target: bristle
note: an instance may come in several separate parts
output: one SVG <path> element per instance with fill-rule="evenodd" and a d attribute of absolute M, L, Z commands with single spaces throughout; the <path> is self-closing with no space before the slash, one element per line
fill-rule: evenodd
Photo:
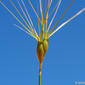
<path fill-rule="evenodd" d="M 32 26 L 29 21 L 21 5 L 19 1 L 20 0 L 17 0 L 18 4 L 24 15 L 31 28 L 32 28 Z"/>
<path fill-rule="evenodd" d="M 38 38 L 38 37 L 30 27 L 22 16 L 21 14 L 16 7 L 12 1 L 10 0 L 11 3 L 14 7 L 15 8 L 19 15 L 23 20 L 27 26 L 31 31 L 33 35 L 37 38 Z"/>
<path fill-rule="evenodd" d="M 40 9 L 42 20 L 43 23 L 43 13 L 42 4 L 42 0 L 39 0 L 40 4 Z"/>
<path fill-rule="evenodd" d="M 28 30 L 26 26 L 14 15 L 4 4 L 0 1 L 0 2 L 10 13 L 22 26 L 30 33 L 32 33 L 32 32 Z"/>
<path fill-rule="evenodd" d="M 85 11 L 85 8 L 84 8 L 81 10 L 69 19 L 58 27 L 55 31 L 50 34 L 49 33 L 49 37 L 50 37 L 60 29 L 69 22 L 75 18 L 83 12 Z"/>
<path fill-rule="evenodd" d="M 49 18 L 52 14 L 58 5 L 61 0 L 58 1 L 58 2 L 53 9 L 49 15 L 47 19 L 49 19 Z"/>
<path fill-rule="evenodd" d="M 39 21 L 39 17 L 36 19 L 38 19 L 38 23 L 39 33 L 40 41 L 42 39 L 41 36 L 40 25 Z M 37 12 L 39 15 L 39 9 L 38 4 L 38 0 L 37 1 Z"/>
<path fill-rule="evenodd" d="M 44 22 L 45 26 L 45 36 L 47 36 L 47 22 L 48 14 L 52 1 L 52 0 L 49 1 L 49 0 L 48 1 L 48 7 L 46 13 Z"/>
<path fill-rule="evenodd" d="M 14 4 L 11 0 L 9 0 L 16 10 L 21 18 L 22 18 L 25 23 L 31 31 L 33 30 L 29 27 L 29 26 L 25 20 L 22 16 L 21 14 Z M 32 33 L 33 33 L 33 32 L 32 31 Z"/>
<path fill-rule="evenodd" d="M 38 36 L 33 24 L 33 23 L 28 12 L 23 0 L 21 0 L 22 3 L 26 12 L 29 19 L 33 28 L 33 29 L 37 36 Z"/>
<path fill-rule="evenodd" d="M 33 10 L 37 17 L 39 17 L 32 4 L 30 1 L 31 0 L 28 0 Z M 40 17 L 39 20 L 41 23 Z"/>
<path fill-rule="evenodd" d="M 72 4 L 74 0 L 72 0 L 70 4 L 62 15 L 58 21 L 54 26 L 50 32 L 51 34 L 53 32 L 55 28 L 58 24 L 62 18 L 65 14 Z"/>
<path fill-rule="evenodd" d="M 53 17 L 48 27 L 48 32 L 50 28 L 50 26 L 51 26 L 54 19 L 56 15 L 58 10 L 61 3 L 61 0 L 60 0 L 57 7 Z"/>
<path fill-rule="evenodd" d="M 19 26 L 15 24 L 13 25 L 15 26 L 26 33 L 32 37 L 36 39 L 36 37 L 22 28 Z"/>
<path fill-rule="evenodd" d="M 50 8 L 52 1 L 53 0 L 50 0 L 50 3 L 48 0 L 48 7 L 45 14 L 45 18 L 43 22 L 45 24 L 47 22 L 48 16 L 48 12 Z"/>

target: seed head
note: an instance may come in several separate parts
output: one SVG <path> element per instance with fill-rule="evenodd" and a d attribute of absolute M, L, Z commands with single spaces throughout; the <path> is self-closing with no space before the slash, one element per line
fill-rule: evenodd
<path fill-rule="evenodd" d="M 40 63 L 41 64 L 42 64 L 44 57 L 48 49 L 48 43 L 49 45 L 48 40 L 41 40 L 43 41 L 38 41 L 37 48 L 37 56 Z"/>

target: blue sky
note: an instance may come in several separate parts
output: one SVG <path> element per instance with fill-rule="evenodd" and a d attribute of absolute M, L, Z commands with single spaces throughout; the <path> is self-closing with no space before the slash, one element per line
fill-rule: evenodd
<path fill-rule="evenodd" d="M 85 12 L 84 12 L 70 22 L 52 36 L 49 40 L 49 48 L 46 54 L 45 58 L 43 62 L 42 73 L 42 85 L 75 85 L 75 81 L 78 81 L 85 82 Z M 36 52 L 37 43 L 36 40 L 26 34 L 22 31 L 15 27 L 13 24 L 18 24 L 18 23 L 8 11 L 0 4 L 0 85 L 38 85 L 38 77 L 39 67 L 39 63 L 37 59 Z M 85 7 L 85 0 L 75 0 L 74 2 L 65 15 L 60 22 L 58 26 L 75 14 L 83 8 Z M 58 12 L 52 26 L 56 23 L 60 16 L 64 11 L 70 3 L 72 1 L 68 0 L 69 1 L 62 0 L 62 2 Z M 27 4 L 25 5 L 29 7 L 28 11 L 31 16 L 32 19 L 35 27 L 38 32 L 37 24 L 36 21 L 37 19 L 28 2 Z M 17 14 L 14 8 L 10 5 L 9 0 L 3 3 L 7 5 L 6 6 L 10 8 L 11 11 L 17 15 Z M 54 0 L 50 9 L 50 12 L 58 1 L 59 0 Z M 36 5 L 36 1 L 38 0 L 31 0 L 32 3 L 35 9 L 37 10 Z M 18 7 L 17 2 L 14 0 L 13 0 L 17 7 Z M 48 22 L 49 23 L 52 16 L 51 16 Z M 42 2 L 45 3 L 45 1 Z M 4 0 L 0 0 L 2 1 Z"/>

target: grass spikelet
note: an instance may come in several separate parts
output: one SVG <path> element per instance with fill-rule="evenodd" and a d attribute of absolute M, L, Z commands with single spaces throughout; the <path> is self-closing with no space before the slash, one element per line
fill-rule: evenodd
<path fill-rule="evenodd" d="M 17 16 L 13 13 L 12 13 L 8 7 L 4 5 L 4 2 L 3 4 L 0 0 L 0 2 L 6 9 L 19 23 L 22 27 L 19 26 L 15 24 L 13 25 L 15 26 L 26 33 L 34 38 L 35 38 L 35 39 L 37 42 L 37 46 L 36 50 L 37 56 L 39 63 L 39 85 L 41 85 L 41 77 L 42 67 L 43 61 L 48 49 L 49 45 L 49 38 L 53 35 L 60 29 L 65 25 L 78 16 L 83 12 L 85 11 L 85 8 L 84 8 L 77 13 L 69 19 L 61 24 L 60 26 L 56 28 L 56 27 L 62 18 L 65 14 L 72 4 L 74 0 L 72 0 L 70 4 L 66 9 L 59 19 L 53 27 L 51 30 L 50 28 L 52 25 L 59 8 L 62 0 L 59 0 L 57 4 L 54 7 L 50 14 L 49 13 L 50 7 L 53 5 L 51 5 L 53 1 L 53 0 L 45 0 L 45 12 L 43 10 L 43 0 L 37 0 L 37 13 L 33 6 L 30 0 L 26 0 L 28 1 L 30 5 L 33 10 L 33 11 L 37 17 L 37 19 L 36 23 L 38 27 L 37 27 L 39 31 L 39 34 L 37 33 L 31 18 L 29 14 L 25 4 L 24 1 L 25 0 L 22 0 L 18 1 L 20 0 L 17 0 L 18 5 L 20 9 L 20 11 L 13 2 L 14 1 L 10 0 L 9 1 L 16 10 L 19 16 L 22 20 L 19 20 Z M 50 22 L 49 24 L 48 22 L 48 18 L 50 18 L 50 16 L 51 16 L 54 11 L 54 14 Z M 40 14 L 41 18 L 40 19 L 39 15 L 39 11 L 41 15 Z M 23 16 L 20 12 L 21 9 L 21 11 L 23 14 Z M 21 6 L 20 2 L 21 1 L 22 5 Z M 44 12 L 45 13 L 45 17 L 44 14 Z M 48 3 L 46 2 L 48 1 Z M 40 20 L 41 19 L 43 20 Z M 25 22 L 22 22 L 23 21 Z"/>

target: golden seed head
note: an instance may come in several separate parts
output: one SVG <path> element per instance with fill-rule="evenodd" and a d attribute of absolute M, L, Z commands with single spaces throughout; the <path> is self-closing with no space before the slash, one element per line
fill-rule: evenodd
<path fill-rule="evenodd" d="M 42 64 L 44 57 L 48 49 L 48 40 L 42 40 L 44 41 L 39 41 L 37 45 L 37 56 L 40 63 L 41 64 Z"/>
<path fill-rule="evenodd" d="M 46 53 L 48 49 L 48 40 L 44 40 L 43 43 L 44 53 Z"/>

